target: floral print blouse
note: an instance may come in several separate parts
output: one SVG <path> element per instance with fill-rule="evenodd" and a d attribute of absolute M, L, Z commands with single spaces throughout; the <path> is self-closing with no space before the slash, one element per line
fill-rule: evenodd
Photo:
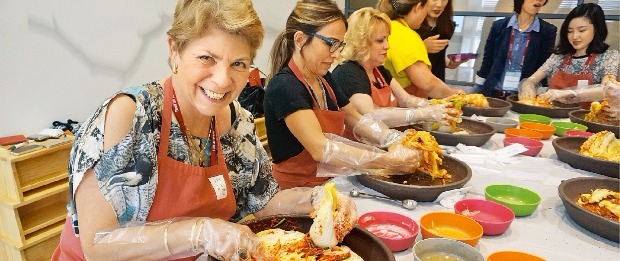
<path fill-rule="evenodd" d="M 157 188 L 158 172 L 157 154 L 160 137 L 163 103 L 163 88 L 158 80 L 141 86 L 126 89 L 116 94 L 124 94 L 129 96 L 137 103 L 131 131 L 116 145 L 104 153 L 103 149 L 104 125 L 107 108 L 111 98 L 105 101 L 90 118 L 85 121 L 77 132 L 69 161 L 69 183 L 71 190 L 71 199 L 68 208 L 73 218 L 73 225 L 77 228 L 77 218 L 74 194 L 87 170 L 93 169 L 100 189 L 105 198 L 112 207 L 121 225 L 131 221 L 146 221 Z M 237 105 L 235 121 L 226 133 L 221 134 L 220 139 L 236 201 L 237 210 L 231 221 L 239 220 L 249 214 L 261 210 L 279 189 L 271 173 L 271 163 L 256 133 L 251 113 Z M 189 150 L 173 113 L 168 156 L 190 165 Z"/>
<path fill-rule="evenodd" d="M 593 75 L 593 84 L 600 84 L 604 75 L 616 75 L 619 67 L 620 59 L 620 53 L 616 50 L 608 50 L 605 52 L 597 55 L 594 61 L 592 73 Z M 560 67 L 565 55 L 552 54 L 543 65 L 539 69 L 546 74 L 549 79 L 560 69 L 564 70 L 565 69 Z M 573 58 L 571 64 L 566 68 L 566 72 L 572 74 L 577 74 L 581 72 L 588 56 L 584 56 L 577 58 Z"/>

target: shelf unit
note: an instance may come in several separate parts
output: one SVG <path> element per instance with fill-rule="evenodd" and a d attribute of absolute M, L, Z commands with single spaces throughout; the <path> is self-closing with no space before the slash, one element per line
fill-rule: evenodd
<path fill-rule="evenodd" d="M 5 150 L 0 150 L 0 260 L 49 260 L 59 241 L 61 231 L 67 215 L 66 205 L 69 198 L 68 169 L 69 154 L 73 143 L 67 143 L 52 148 L 40 150 L 18 156 L 12 155 Z"/>

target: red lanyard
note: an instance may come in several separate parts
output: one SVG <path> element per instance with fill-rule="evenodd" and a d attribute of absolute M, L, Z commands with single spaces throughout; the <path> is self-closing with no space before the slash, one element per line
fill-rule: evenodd
<path fill-rule="evenodd" d="M 374 69 L 373 67 L 373 75 L 374 75 L 376 80 L 379 84 L 381 86 L 375 86 L 379 89 L 383 89 L 381 88 L 387 87 L 389 86 L 381 74 L 379 70 L 375 67 Z"/>
<path fill-rule="evenodd" d="M 211 149 L 210 162 L 209 166 L 214 166 L 217 162 L 217 144 L 216 133 L 214 129 L 215 127 L 215 116 L 213 116 L 211 122 L 209 133 L 209 137 L 212 143 Z M 182 131 L 183 135 L 187 138 L 188 146 L 190 146 L 189 142 L 191 142 L 190 139 L 185 130 L 186 129 L 177 99 L 173 88 L 172 90 L 172 105 L 173 111 Z M 202 151 L 199 153 L 203 153 Z"/>
<path fill-rule="evenodd" d="M 532 34 L 531 30 L 528 34 L 528 37 L 526 41 L 525 46 L 523 50 L 521 59 L 520 66 L 522 69 L 524 61 L 532 35 Z M 517 29 L 513 29 L 511 33 L 510 42 L 509 44 L 508 61 L 510 63 L 512 56 L 513 47 L 515 31 Z"/>

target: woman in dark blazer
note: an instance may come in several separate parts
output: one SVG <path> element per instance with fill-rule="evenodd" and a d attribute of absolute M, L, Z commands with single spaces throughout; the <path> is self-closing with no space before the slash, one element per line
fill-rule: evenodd
<path fill-rule="evenodd" d="M 542 6 L 546 4 L 548 0 L 514 0 L 514 15 L 494 22 L 487 38 L 482 64 L 477 74 L 474 91 L 491 97 L 504 98 L 511 94 L 516 94 L 519 81 L 532 75 L 546 60 L 552 52 L 557 32 L 557 27 L 541 19 L 537 15 Z"/>

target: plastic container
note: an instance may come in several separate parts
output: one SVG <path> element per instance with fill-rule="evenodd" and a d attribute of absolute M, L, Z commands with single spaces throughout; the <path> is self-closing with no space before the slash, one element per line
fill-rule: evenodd
<path fill-rule="evenodd" d="M 459 201 L 454 205 L 455 213 L 463 215 L 472 218 L 482 226 L 484 235 L 499 235 L 505 232 L 509 227 L 515 216 L 514 212 L 512 210 L 505 206 L 495 202 L 482 199 L 464 199 Z"/>
<path fill-rule="evenodd" d="M 417 223 L 409 217 L 397 213 L 377 211 L 379 212 L 368 212 L 359 217 L 358 221 L 358 225 L 369 231 L 379 238 L 387 245 L 389 249 L 395 252 L 405 250 L 412 246 L 419 232 L 419 227 Z"/>
<path fill-rule="evenodd" d="M 495 131 L 500 133 L 504 133 L 504 130 L 508 128 L 516 128 L 519 124 L 519 122 L 515 120 L 510 119 L 501 117 L 489 117 L 486 119 L 486 123 L 494 127 Z"/>
<path fill-rule="evenodd" d="M 521 123 L 520 124 L 520 129 L 525 129 L 534 131 L 538 132 L 542 134 L 542 139 L 549 139 L 554 133 L 556 129 L 554 126 L 544 124 L 540 123 L 530 122 L 523 122 Z"/>
<path fill-rule="evenodd" d="M 523 137 L 505 137 L 503 141 L 505 147 L 506 146 L 507 146 L 517 143 L 524 145 L 528 150 L 524 152 L 520 153 L 521 155 L 530 156 L 534 157 L 538 155 L 542 149 L 544 145 L 541 141 L 529 138 Z"/>
<path fill-rule="evenodd" d="M 429 212 L 421 217 L 420 222 L 421 232 L 424 239 L 438 237 L 447 238 L 457 240 L 475 247 L 483 234 L 483 229 L 481 225 L 473 219 L 462 215 L 448 212 Z"/>
<path fill-rule="evenodd" d="M 509 128 L 504 131 L 506 137 L 523 137 L 537 140 L 541 140 L 543 136 L 541 133 L 535 131 L 524 129 Z"/>
<path fill-rule="evenodd" d="M 535 114 L 520 114 L 519 117 L 519 121 L 520 123 L 527 122 L 534 122 L 544 124 L 550 124 L 552 120 L 551 118 L 546 116 Z"/>
<path fill-rule="evenodd" d="M 511 209 L 515 214 L 515 216 L 527 216 L 533 213 L 541 202 L 541 197 L 536 193 L 528 189 L 511 185 L 490 185 L 485 188 L 485 199 L 499 203 Z"/>
<path fill-rule="evenodd" d="M 550 124 L 556 128 L 555 135 L 558 136 L 562 137 L 564 136 L 566 131 L 571 130 L 578 130 L 585 131 L 589 128 L 586 126 L 581 124 L 570 122 L 553 122 Z"/>

